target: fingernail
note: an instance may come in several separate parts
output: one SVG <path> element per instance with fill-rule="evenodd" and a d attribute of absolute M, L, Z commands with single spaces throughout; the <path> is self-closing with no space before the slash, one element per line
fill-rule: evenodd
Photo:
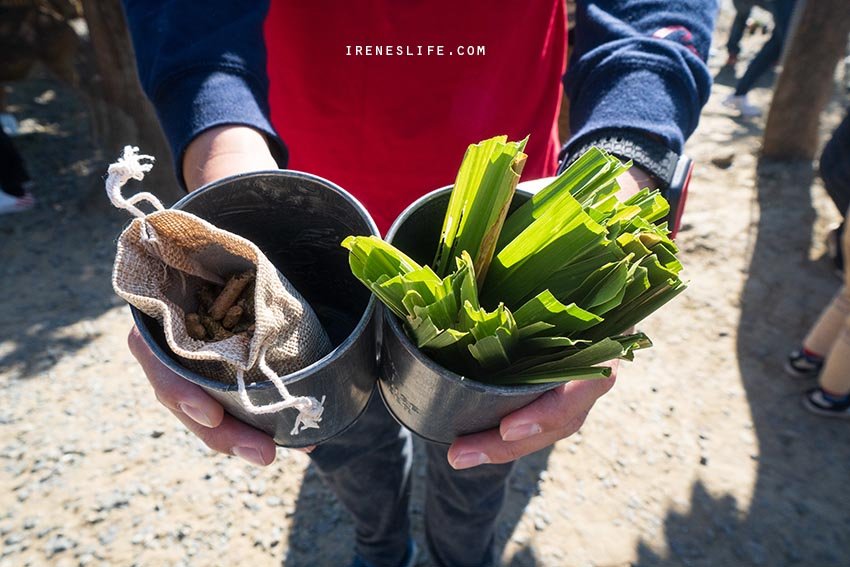
<path fill-rule="evenodd" d="M 265 463 L 259 450 L 252 447 L 239 446 L 233 448 L 232 453 L 236 456 L 252 464 L 260 466 L 265 466 Z"/>
<path fill-rule="evenodd" d="M 478 452 L 471 452 L 469 453 L 464 453 L 456 457 L 450 464 L 454 469 L 458 470 L 470 468 L 484 464 L 487 464 L 491 462 L 489 458 L 486 454 Z"/>
<path fill-rule="evenodd" d="M 535 423 L 523 424 L 512 427 L 506 430 L 502 437 L 503 441 L 519 441 L 541 433 L 542 429 L 540 425 Z"/>
<path fill-rule="evenodd" d="M 179 403 L 178 406 L 181 411 L 196 422 L 206 427 L 210 428 L 214 427 L 212 421 L 203 411 L 196 407 L 185 403 Z"/>

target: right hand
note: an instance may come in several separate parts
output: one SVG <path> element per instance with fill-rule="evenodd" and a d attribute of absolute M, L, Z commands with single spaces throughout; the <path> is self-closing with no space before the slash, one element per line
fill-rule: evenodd
<path fill-rule="evenodd" d="M 221 404 L 207 394 L 198 386 L 178 376 L 159 361 L 144 341 L 134 326 L 128 338 L 129 349 L 141 366 L 155 392 L 157 399 L 210 448 L 221 453 L 238 456 L 253 464 L 263 466 L 271 464 L 275 460 L 276 446 L 272 437 L 226 414 Z M 186 186 L 192 191 L 207 183 L 235 174 L 259 170 L 278 169 L 262 133 L 247 127 L 230 125 L 213 128 L 206 131 L 193 140 L 187 148 L 183 158 L 183 169 Z"/>

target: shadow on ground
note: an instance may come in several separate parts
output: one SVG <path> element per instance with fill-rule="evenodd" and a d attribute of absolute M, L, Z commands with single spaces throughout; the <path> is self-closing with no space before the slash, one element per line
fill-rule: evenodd
<path fill-rule="evenodd" d="M 695 483 L 688 513 L 669 512 L 664 523 L 667 552 L 660 555 L 642 543 L 637 565 L 808 565 L 831 566 L 846 565 L 846 550 L 850 544 L 850 515 L 843 500 L 850 463 L 845 452 L 829 451 L 829 447 L 846 443 L 846 423 L 835 423 L 805 413 L 799 405 L 800 394 L 812 383 L 795 381 L 784 374 L 782 367 L 786 353 L 795 347 L 839 285 L 826 259 L 810 260 L 808 255 L 816 213 L 810 205 L 809 190 L 815 176 L 810 163 L 784 164 L 761 161 L 757 171 L 759 222 L 750 230 L 755 239 L 748 276 L 741 300 L 742 307 L 738 330 L 737 357 L 758 443 L 757 474 L 752 499 L 746 508 L 730 497 L 714 498 L 701 483 Z"/>
<path fill-rule="evenodd" d="M 14 138 L 15 144 L 24 157 L 35 184 L 33 191 L 38 201 L 37 208 L 28 212 L 0 217 L 0 280 L 5 299 L 0 305 L 0 369 L 23 378 L 38 376 L 51 368 L 61 356 L 75 352 L 92 340 L 94 332 L 84 324 L 120 303 L 111 289 L 110 276 L 115 250 L 115 239 L 126 219 L 93 201 L 105 194 L 91 190 L 99 184 L 104 165 L 94 157 L 95 152 L 90 140 L 88 115 L 80 95 L 46 78 L 35 78 L 15 85 L 8 99 L 9 109 L 20 121 L 20 135 Z"/>

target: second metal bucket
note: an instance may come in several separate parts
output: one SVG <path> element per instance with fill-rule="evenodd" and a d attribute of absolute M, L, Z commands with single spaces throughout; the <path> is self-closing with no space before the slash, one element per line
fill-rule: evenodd
<path fill-rule="evenodd" d="M 457 437 L 497 427 L 504 416 L 530 403 L 558 384 L 548 384 L 525 386 L 495 386 L 465 378 L 446 369 L 434 362 L 419 350 L 407 335 L 400 320 L 388 310 L 385 310 L 379 389 L 388 410 L 400 423 L 418 435 L 430 441 L 449 444 Z M 434 257 L 451 191 L 449 187 L 431 193 L 418 200 L 402 213 L 390 229 L 387 240 L 421 264 L 430 264 Z M 530 198 L 529 192 L 517 191 L 512 203 L 512 210 Z"/>
<path fill-rule="evenodd" d="M 377 377 L 376 354 L 377 300 L 353 276 L 348 264 L 348 252 L 339 245 L 346 236 L 378 234 L 375 224 L 359 202 L 338 186 L 314 175 L 286 170 L 244 174 L 217 181 L 188 195 L 173 207 L 195 214 L 220 228 L 243 236 L 257 245 L 275 266 L 295 287 L 313 308 L 335 347 L 329 354 L 304 369 L 284 377 L 284 383 L 293 395 L 326 396 L 320 429 L 306 429 L 296 436 L 291 434 L 297 412 L 292 410 L 256 416 L 243 408 L 235 385 L 219 382 L 190 371 L 183 367 L 168 347 L 161 326 L 153 319 L 132 308 L 133 316 L 141 334 L 159 360 L 180 376 L 198 385 L 220 402 L 231 415 L 271 435 L 280 446 L 301 447 L 317 444 L 339 434 L 356 421 L 367 405 Z M 280 397 L 272 382 L 265 381 L 247 386 L 249 395 L 255 405 L 263 405 L 279 401 Z"/>

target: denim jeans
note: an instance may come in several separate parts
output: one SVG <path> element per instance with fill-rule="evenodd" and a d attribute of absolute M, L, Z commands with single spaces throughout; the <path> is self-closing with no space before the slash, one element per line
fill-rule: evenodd
<path fill-rule="evenodd" d="M 322 478 L 352 515 L 356 530 L 355 552 L 364 562 L 374 567 L 397 567 L 405 557 L 410 536 L 409 506 L 412 441 L 410 432 L 403 428 L 389 415 L 378 394 L 374 392 L 368 408 L 357 422 L 341 435 L 318 446 L 310 455 Z M 466 566 L 485 567 L 496 564 L 494 542 L 495 522 L 504 501 L 506 484 L 513 464 L 483 466 L 460 471 L 451 468 L 447 460 L 447 446 L 426 442 L 427 471 L 425 513 L 426 540 L 434 564 L 443 567 Z"/>
<path fill-rule="evenodd" d="M 740 42 L 746 29 L 747 21 L 751 12 L 752 7 L 752 3 L 743 3 L 735 2 L 736 15 L 730 28 L 727 44 L 727 53 L 730 55 L 738 55 L 740 52 Z"/>
<path fill-rule="evenodd" d="M 774 28 L 771 36 L 751 62 L 744 74 L 738 81 L 735 92 L 736 95 L 745 95 L 751 90 L 760 77 L 774 66 L 780 60 L 792 17 L 796 0 L 775 0 L 772 10 L 774 21 Z"/>

